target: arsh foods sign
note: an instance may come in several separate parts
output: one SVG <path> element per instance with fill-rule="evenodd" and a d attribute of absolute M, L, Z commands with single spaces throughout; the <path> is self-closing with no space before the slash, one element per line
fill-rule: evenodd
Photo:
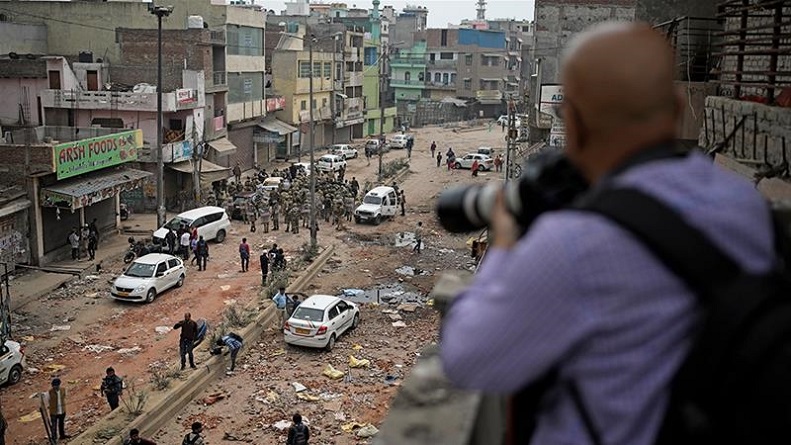
<path fill-rule="evenodd" d="M 57 179 L 62 179 L 74 176 L 131 161 L 137 160 L 139 150 L 143 145 L 142 129 L 123 132 L 55 145 L 54 150 Z"/>

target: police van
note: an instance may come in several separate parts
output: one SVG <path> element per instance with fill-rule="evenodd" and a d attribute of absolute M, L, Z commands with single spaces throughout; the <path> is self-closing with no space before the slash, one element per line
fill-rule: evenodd
<path fill-rule="evenodd" d="M 393 187 L 385 186 L 380 186 L 374 188 L 364 196 L 362 204 L 355 209 L 354 216 L 356 223 L 367 222 L 372 222 L 377 225 L 380 224 L 383 219 L 395 216 L 398 210 L 400 204 L 398 195 Z"/>

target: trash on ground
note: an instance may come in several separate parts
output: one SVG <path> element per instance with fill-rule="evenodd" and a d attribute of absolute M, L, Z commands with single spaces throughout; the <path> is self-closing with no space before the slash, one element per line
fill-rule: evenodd
<path fill-rule="evenodd" d="M 360 368 L 369 367 L 371 362 L 367 359 L 358 359 L 352 355 L 350 355 L 349 358 L 349 366 L 352 368 Z"/>
<path fill-rule="evenodd" d="M 143 349 L 142 348 L 138 346 L 133 346 L 135 347 L 127 348 L 122 348 L 118 350 L 117 349 L 117 353 L 122 354 L 133 354 L 141 351 Z"/>
<path fill-rule="evenodd" d="M 415 269 L 409 266 L 403 266 L 396 269 L 395 268 L 395 272 L 404 275 L 410 276 L 414 276 L 415 274 Z"/>
<path fill-rule="evenodd" d="M 307 387 L 298 382 L 292 382 L 292 385 L 295 391 L 295 392 L 299 393 L 307 390 Z"/>
<path fill-rule="evenodd" d="M 71 329 L 71 326 L 69 325 L 53 325 L 50 330 L 51 331 L 67 331 Z"/>
<path fill-rule="evenodd" d="M 370 424 L 368 424 L 356 431 L 356 437 L 361 438 L 369 438 L 374 436 L 380 431 L 376 427 Z"/>
<path fill-rule="evenodd" d="M 229 285 L 221 285 L 220 288 L 223 291 L 227 291 L 232 287 Z"/>
<path fill-rule="evenodd" d="M 342 431 L 343 431 L 348 433 L 361 428 L 367 425 L 367 424 L 360 423 L 356 422 L 351 422 L 341 426 Z"/>
<path fill-rule="evenodd" d="M 342 400 L 335 400 L 331 401 L 325 401 L 323 404 L 324 409 L 330 411 L 336 412 L 340 411 L 340 410 L 342 406 Z"/>
<path fill-rule="evenodd" d="M 100 277 L 96 275 L 86 275 L 84 278 L 84 280 L 91 281 L 98 280 Z"/>
<path fill-rule="evenodd" d="M 279 402 L 280 398 L 279 394 L 273 391 L 269 391 L 266 396 L 265 401 L 271 403 L 275 403 Z"/>
<path fill-rule="evenodd" d="M 364 290 L 360 289 L 343 289 L 342 292 L 344 297 L 349 297 L 362 296 L 365 292 Z"/>
<path fill-rule="evenodd" d="M 213 393 L 208 396 L 203 398 L 202 402 L 206 405 L 211 405 L 217 402 L 226 398 L 226 395 L 222 393 Z"/>
<path fill-rule="evenodd" d="M 224 300 L 224 304 L 227 305 L 232 305 L 236 303 L 238 301 L 235 299 L 227 299 L 229 300 Z M 229 290 L 227 289 L 221 289 L 224 290 Z M 230 286 L 226 286 L 229 288 L 230 288 Z M 223 287 L 225 287 L 224 285 Z"/>
<path fill-rule="evenodd" d="M 34 341 L 34 337 L 32 336 L 22 336 L 21 339 L 22 340 L 26 342 L 30 342 Z"/>
<path fill-rule="evenodd" d="M 385 384 L 390 385 L 397 385 L 399 384 L 395 381 L 398 379 L 398 376 L 391 375 L 387 375 L 384 380 Z"/>
<path fill-rule="evenodd" d="M 397 321 L 402 320 L 402 317 L 398 314 L 388 314 L 388 317 L 393 321 Z"/>
<path fill-rule="evenodd" d="M 401 247 L 412 246 L 416 243 L 415 232 L 402 232 L 396 234 L 394 243 L 395 247 Z"/>
<path fill-rule="evenodd" d="M 288 429 L 291 425 L 291 421 L 289 420 L 281 420 L 272 425 L 275 428 L 281 431 Z"/>
<path fill-rule="evenodd" d="M 403 303 L 396 307 L 398 308 L 395 309 L 407 312 L 415 312 L 419 305 L 414 303 Z"/>
<path fill-rule="evenodd" d="M 364 347 L 358 344 L 354 344 L 352 347 L 353 350 L 358 351 L 362 350 L 363 348 Z"/>
<path fill-rule="evenodd" d="M 54 373 L 59 371 L 65 368 L 65 365 L 55 364 L 48 364 L 44 366 L 44 370 L 50 373 Z"/>
<path fill-rule="evenodd" d="M 281 349 L 276 350 L 276 351 L 269 355 L 270 358 L 275 357 L 286 354 L 286 350 L 281 348 Z"/>
<path fill-rule="evenodd" d="M 334 368 L 331 364 L 327 364 L 324 369 L 322 373 L 324 375 L 332 379 L 336 380 L 341 378 L 344 376 L 344 372 L 338 370 Z"/>
<path fill-rule="evenodd" d="M 335 420 L 338 421 L 344 421 L 346 420 L 346 416 L 345 413 L 341 412 L 335 412 L 334 417 Z"/>
<path fill-rule="evenodd" d="M 19 422 L 27 423 L 39 420 L 41 420 L 41 413 L 37 410 L 36 410 L 32 412 L 19 418 Z"/>
<path fill-rule="evenodd" d="M 101 353 L 106 351 L 110 351 L 114 350 L 114 347 L 106 345 L 91 344 L 83 347 L 83 350 L 95 353 Z"/>
<path fill-rule="evenodd" d="M 168 326 L 159 326 L 155 327 L 155 332 L 162 335 L 166 334 L 172 330 L 172 328 Z"/>
<path fill-rule="evenodd" d="M 319 401 L 320 397 L 313 395 L 310 394 L 306 392 L 299 392 L 296 397 L 299 399 L 306 401 Z"/>
<path fill-rule="evenodd" d="M 406 327 L 406 324 L 402 321 L 395 321 L 397 322 L 393 322 L 392 325 L 394 327 Z"/>

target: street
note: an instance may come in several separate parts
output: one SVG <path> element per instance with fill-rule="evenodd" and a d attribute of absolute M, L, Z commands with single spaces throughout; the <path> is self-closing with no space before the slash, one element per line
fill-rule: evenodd
<path fill-rule="evenodd" d="M 408 174 L 398 183 L 406 196 L 406 214 L 377 226 L 348 223 L 342 232 L 321 220 L 318 236 L 319 245 L 335 245 L 334 255 L 309 285 L 308 294 L 340 295 L 343 289 L 360 289 L 367 292 L 362 305 L 362 322 L 358 329 L 341 337 L 332 353 L 285 346 L 282 332 L 271 327 L 256 344 L 245 345 L 235 375 L 222 378 L 206 389 L 172 424 L 155 435 L 159 443 L 178 443 L 194 420 L 204 422 L 209 443 L 218 443 L 226 435 L 256 443 L 285 442 L 285 431 L 272 426 L 299 410 L 310 423 L 315 443 L 358 444 L 353 432 L 346 432 L 340 427 L 353 423 L 379 425 L 387 412 L 388 403 L 422 347 L 437 339 L 438 317 L 425 303 L 439 271 L 450 269 L 470 269 L 473 265 L 467 242 L 474 234 L 458 236 L 442 232 L 432 211 L 435 198 L 444 189 L 455 184 L 498 180 L 492 171 L 472 177 L 469 170 L 447 171 L 444 165 L 438 168 L 428 149 L 433 140 L 442 154 L 451 146 L 459 157 L 482 146 L 504 147 L 502 133 L 484 126 L 476 131 L 458 133 L 440 127 L 412 130 L 416 140 Z M 102 270 L 23 306 L 14 313 L 15 338 L 26 344 L 28 370 L 19 384 L 0 390 L 9 424 L 9 444 L 43 444 L 44 430 L 32 395 L 48 389 L 51 377 L 60 377 L 68 393 L 66 431 L 74 437 L 110 411 L 97 389 L 106 367 L 113 366 L 126 382 L 127 394 L 148 390 L 151 403 L 164 392 L 152 388 L 152 371 L 178 378 L 171 370 L 178 367 L 178 333 L 169 329 L 188 312 L 216 327 L 229 307 L 244 315 L 246 305 L 256 301 L 261 290 L 257 256 L 274 243 L 284 248 L 288 259 L 298 262 L 301 247 L 310 235 L 306 228 L 298 234 L 252 232 L 242 223 L 236 221 L 223 244 L 211 244 L 208 271 L 198 272 L 196 266 L 189 266 L 184 287 L 167 291 L 150 304 L 125 304 L 109 299 L 109 283 L 121 270 L 121 244 L 112 240 L 119 255 L 102 263 Z M 376 179 L 377 158 L 368 167 L 362 154 L 349 162 L 346 178 L 356 177 L 361 184 Z M 347 377 L 336 381 L 321 374 L 328 364 L 346 373 L 350 356 L 371 361 L 369 368 L 352 369 Z M 413 255 L 411 244 L 401 241 L 399 234 L 412 232 L 419 220 L 425 226 L 424 252 Z M 253 250 L 251 271 L 240 273 L 237 244 L 246 236 Z M 197 365 L 208 356 L 208 341 L 196 348 Z M 385 154 L 385 163 L 408 154 L 402 149 Z M 374 304 L 377 289 L 395 304 Z M 202 402 L 214 394 L 225 398 L 209 405 Z M 292 385 L 293 381 L 309 388 L 298 395 Z M 139 218 L 152 224 L 149 215 L 133 215 L 129 223 Z M 399 307 L 398 302 L 410 298 L 418 304 Z"/>

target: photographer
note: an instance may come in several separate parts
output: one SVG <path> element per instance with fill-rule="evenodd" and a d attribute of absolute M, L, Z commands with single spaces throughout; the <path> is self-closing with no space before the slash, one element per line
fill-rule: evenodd
<path fill-rule="evenodd" d="M 536 218 L 525 235 L 504 205 L 504 196 L 500 192 L 491 215 L 491 246 L 472 284 L 453 302 L 444 322 L 440 346 L 443 367 L 450 380 L 462 387 L 507 394 L 521 394 L 550 374 L 556 377 L 539 396 L 536 412 L 512 418 L 513 423 L 536 421 L 531 440 L 518 443 L 637 445 L 654 444 L 669 400 L 670 384 L 690 348 L 694 331 L 700 326 L 698 297 L 636 238 L 612 220 L 589 211 L 568 209 L 549 211 Z M 578 35 L 570 42 L 563 63 L 564 100 L 562 108 L 566 134 L 566 156 L 596 190 L 612 187 L 630 187 L 657 198 L 706 235 L 746 271 L 767 272 L 774 260 L 770 214 L 766 204 L 752 185 L 720 169 L 702 154 L 677 155 L 674 150 L 677 123 L 687 99 L 679 96 L 674 86 L 675 58 L 665 38 L 644 24 L 606 23 Z"/>

